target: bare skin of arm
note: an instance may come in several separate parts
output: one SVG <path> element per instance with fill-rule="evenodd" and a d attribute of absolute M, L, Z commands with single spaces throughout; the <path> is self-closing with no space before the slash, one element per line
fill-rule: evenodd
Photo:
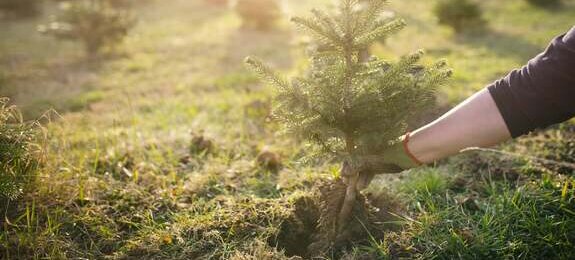
<path fill-rule="evenodd" d="M 436 120 L 411 133 L 407 145 L 409 151 L 420 163 L 427 164 L 454 155 L 467 148 L 476 147 L 488 147 L 496 145 L 511 138 L 511 135 L 503 118 L 495 102 L 487 89 L 483 89 L 467 99 Z M 417 167 L 418 163 L 407 155 L 402 143 L 399 142 L 380 155 L 362 158 L 369 166 L 369 170 L 362 173 L 356 184 L 358 190 L 362 190 L 369 185 L 375 174 L 388 173 L 397 173 L 404 170 Z M 342 172 L 345 180 L 353 176 L 347 176 Z M 405 140 L 405 136 L 399 139 Z"/>
<path fill-rule="evenodd" d="M 417 159 L 423 163 L 431 163 L 437 160 L 442 159 L 455 154 L 466 148 L 475 147 L 488 147 L 493 146 L 511 138 L 511 135 L 491 95 L 487 89 L 483 89 L 467 99 L 441 117 L 429 124 L 411 133 L 408 145 L 409 150 Z"/>

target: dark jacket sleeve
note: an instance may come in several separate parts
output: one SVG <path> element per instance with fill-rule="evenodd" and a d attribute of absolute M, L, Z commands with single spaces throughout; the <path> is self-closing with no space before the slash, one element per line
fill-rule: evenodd
<path fill-rule="evenodd" d="M 531 60 L 523 68 L 510 72 L 506 77 L 491 84 L 488 88 L 513 137 L 517 137 L 530 132 L 535 129 L 542 128 L 565 121 L 575 116 L 575 26 L 569 32 L 554 39 L 544 52 Z"/>

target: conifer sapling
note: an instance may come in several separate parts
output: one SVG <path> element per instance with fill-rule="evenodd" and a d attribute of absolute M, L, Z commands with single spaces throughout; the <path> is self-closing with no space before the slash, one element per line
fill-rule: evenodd
<path fill-rule="evenodd" d="M 451 73 L 442 60 L 427 68 L 418 64 L 424 52 L 420 51 L 402 57 L 396 62 L 386 61 L 373 56 L 368 59 L 361 58 L 361 53 L 374 43 L 402 29 L 405 25 L 403 20 L 383 15 L 386 0 L 340 0 L 336 10 L 328 12 L 313 9 L 310 17 L 296 17 L 291 20 L 299 27 L 312 36 L 314 46 L 319 46 L 310 55 L 310 64 L 307 72 L 290 80 L 286 80 L 256 58 L 247 58 L 245 63 L 277 89 L 273 116 L 285 124 L 286 130 L 294 134 L 316 143 L 323 147 L 325 154 L 334 157 L 343 164 L 341 175 L 349 176 L 344 202 L 341 207 L 336 229 L 342 232 L 348 222 L 357 194 L 356 184 L 361 173 L 374 170 L 362 158 L 379 154 L 393 143 L 398 137 L 406 132 L 408 119 L 431 107 L 435 100 L 434 91 L 447 81 Z"/>

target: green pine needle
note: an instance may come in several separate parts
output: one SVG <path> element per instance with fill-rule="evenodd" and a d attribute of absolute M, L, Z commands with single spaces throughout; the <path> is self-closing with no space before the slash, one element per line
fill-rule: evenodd
<path fill-rule="evenodd" d="M 374 57 L 367 61 L 360 57 L 372 44 L 381 39 L 386 38 L 404 28 L 405 22 L 401 19 L 391 19 L 383 18 L 385 0 L 371 0 L 365 5 L 356 0 L 341 0 L 339 11 L 332 13 L 316 10 L 312 10 L 312 17 L 305 18 L 297 17 L 291 20 L 314 38 L 312 44 L 314 51 L 310 53 L 310 65 L 304 74 L 289 82 L 259 60 L 247 57 L 246 62 L 250 68 L 277 89 L 273 114 L 275 118 L 283 122 L 287 131 L 319 144 L 326 150 L 345 157 L 357 154 L 371 154 L 376 153 L 387 147 L 390 142 L 405 132 L 409 120 L 434 104 L 436 88 L 446 83 L 451 73 L 443 60 L 427 68 L 419 63 L 424 54 L 422 50 L 405 56 L 395 63 L 382 60 Z"/>

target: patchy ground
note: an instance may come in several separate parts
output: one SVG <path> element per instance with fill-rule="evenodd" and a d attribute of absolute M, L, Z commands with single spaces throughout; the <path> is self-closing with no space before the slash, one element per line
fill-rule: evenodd
<path fill-rule="evenodd" d="M 303 68 L 301 41 L 285 20 L 274 30 L 261 32 L 243 27 L 241 20 L 232 10 L 198 1 L 153 1 L 135 8 L 139 25 L 117 52 L 97 60 L 84 60 L 80 45 L 58 42 L 35 33 L 36 25 L 45 22 L 52 9 L 48 5 L 46 17 L 0 23 L 0 94 L 10 96 L 28 118 L 36 118 L 52 107 L 59 113 L 47 114 L 47 160 L 35 186 L 18 201 L 2 201 L 3 214 L 0 239 L 0 257 L 8 259 L 37 258 L 285 259 L 319 255 L 336 259 L 413 258 L 492 258 L 569 259 L 575 256 L 575 190 L 574 186 L 575 128 L 571 122 L 498 147 L 504 153 L 493 151 L 471 152 L 428 167 L 395 176 L 379 176 L 363 196 L 370 206 L 358 210 L 353 234 L 336 246 L 322 244 L 324 232 L 316 224 L 322 214 L 317 197 L 324 195 L 321 184 L 336 180 L 338 164 L 315 160 L 311 148 L 278 133 L 278 126 L 268 120 L 271 91 L 243 68 L 242 60 L 248 53 L 261 57 L 288 72 Z M 379 56 L 392 57 L 425 47 L 430 60 L 446 57 L 455 70 L 453 86 L 440 91 L 440 107 L 446 108 L 530 59 L 554 36 L 572 27 L 575 5 L 567 0 L 561 10 L 537 9 L 520 0 L 482 3 L 490 28 L 484 36 L 454 36 L 448 29 L 437 26 L 430 11 L 431 3 L 415 0 L 394 1 L 389 6 L 410 23 L 405 31 L 371 50 Z M 283 1 L 290 14 L 301 13 L 322 1 Z M 257 159 L 264 152 L 277 163 Z"/>

